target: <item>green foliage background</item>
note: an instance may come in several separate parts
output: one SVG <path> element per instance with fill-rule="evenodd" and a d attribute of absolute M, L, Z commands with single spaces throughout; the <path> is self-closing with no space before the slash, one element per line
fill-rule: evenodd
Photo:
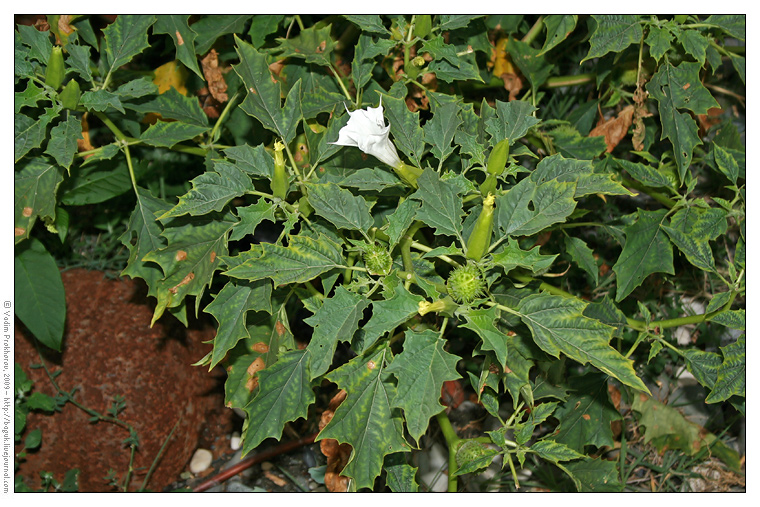
<path fill-rule="evenodd" d="M 310 416 L 327 384 L 348 394 L 318 438 L 350 443 L 353 452 L 343 472 L 355 488 L 413 490 L 418 487 L 408 456 L 427 432 L 447 421 L 439 396 L 444 382 L 462 379 L 503 426 L 477 439 L 495 446 L 483 452 L 443 429 L 458 470 L 450 470 L 450 489 L 456 490 L 458 477 L 483 469 L 498 454 L 518 487 L 516 468 L 549 464 L 570 479 L 558 489 L 620 491 L 625 485 L 625 463 L 602 458 L 599 451 L 616 445 L 611 423 L 622 419 L 642 425 L 646 442 L 702 457 L 707 449 L 738 471 L 739 457 L 710 432 L 695 431 L 677 410 L 660 411 L 650 391 L 665 368 L 685 367 L 707 391 L 706 403 L 743 415 L 745 390 L 745 249 L 744 16 L 549 15 L 461 16 L 236 16 L 120 15 L 107 24 L 99 17 L 73 16 L 67 31 L 50 15 L 48 31 L 21 24 L 15 28 L 14 189 L 16 314 L 44 346 L 61 350 L 66 305 L 57 264 L 70 262 L 71 232 L 93 227 L 120 241 L 129 254 L 119 267 L 123 275 L 144 279 L 156 301 L 153 323 L 167 313 L 187 324 L 187 311 L 212 315 L 219 327 L 210 352 L 199 364 L 227 367 L 226 404 L 245 410 L 244 452 L 255 450 L 266 438 L 281 439 L 285 423 Z M 398 154 L 421 174 L 408 181 L 357 149 L 333 144 L 351 111 L 381 102 Z M 471 303 L 456 305 L 447 295 L 448 272 L 467 261 L 468 245 L 488 192 L 496 196 L 488 253 L 477 262 L 488 289 Z M 200 61 L 212 48 L 217 52 L 229 100 L 216 101 L 193 95 L 208 85 Z M 289 186 L 284 199 L 273 196 L 274 142 L 284 142 Z M 362 257 L 371 244 L 389 253 L 394 265 L 387 275 L 370 274 Z M 618 140 L 589 134 L 596 125 L 621 116 L 628 106 L 634 111 Z M 157 67 L 174 59 L 182 70 L 176 88 L 160 93 L 154 79 Z M 683 316 L 686 297 L 705 301 L 705 312 Z M 675 340 L 673 329 L 696 326 L 688 345 Z M 610 399 L 608 385 L 622 391 L 624 410 Z M 252 378 L 247 368 L 260 358 L 265 367 Z M 511 101 L 508 78 L 523 84 Z M 86 135 L 94 148 L 77 148 Z M 684 434 L 691 445 L 674 445 Z"/>

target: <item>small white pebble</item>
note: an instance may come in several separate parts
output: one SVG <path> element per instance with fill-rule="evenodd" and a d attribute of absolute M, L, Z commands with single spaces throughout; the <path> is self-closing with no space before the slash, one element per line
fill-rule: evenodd
<path fill-rule="evenodd" d="M 230 439 L 230 446 L 232 450 L 236 450 L 240 449 L 241 445 L 241 437 L 239 433 L 234 431 Z"/>
<path fill-rule="evenodd" d="M 426 473 L 421 476 L 421 482 L 429 487 L 429 491 L 434 492 L 446 492 L 448 488 L 448 478 L 447 474 L 438 472 L 431 471 Z"/>
<path fill-rule="evenodd" d="M 683 346 L 687 345 L 691 343 L 691 330 L 685 326 L 680 326 L 675 330 L 674 335 L 677 341 L 678 345 Z"/>
<path fill-rule="evenodd" d="M 195 451 L 192 457 L 190 463 L 189 468 L 192 473 L 196 475 L 204 471 L 209 468 L 212 462 L 213 458 L 213 454 L 209 450 L 200 448 Z"/>

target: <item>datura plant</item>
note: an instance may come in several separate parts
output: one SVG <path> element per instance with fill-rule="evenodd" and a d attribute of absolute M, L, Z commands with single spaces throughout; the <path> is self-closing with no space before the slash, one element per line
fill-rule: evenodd
<path fill-rule="evenodd" d="M 217 332 L 199 366 L 225 368 L 225 405 L 244 411 L 243 454 L 249 454 L 269 439 L 282 440 L 287 424 L 318 431 L 317 441 L 334 440 L 351 448 L 344 461 L 330 463 L 352 490 L 414 491 L 430 487 L 418 472 L 420 450 L 437 439 L 448 448 L 448 490 L 476 489 L 481 471 L 497 469 L 499 489 L 514 490 L 527 483 L 573 491 L 621 491 L 632 470 L 625 451 L 630 440 L 700 459 L 710 454 L 738 473 L 743 460 L 725 442 L 724 426 L 698 426 L 667 405 L 662 375 L 690 374 L 705 397 L 697 402 L 716 414 L 743 416 L 745 389 L 745 249 L 744 16 L 547 15 L 255 16 L 120 15 L 113 18 L 53 15 L 35 26 L 19 25 L 15 33 L 15 172 L 16 314 L 44 345 L 60 351 L 66 309 L 56 261 L 79 217 L 103 214 L 102 233 L 118 234 L 129 255 L 121 274 L 144 280 L 155 303 L 153 320 L 207 315 Z M 454 384 L 480 415 L 469 425 L 456 423 L 457 405 L 441 393 Z M 335 395 L 345 396 L 329 419 L 325 410 Z M 112 215 L 121 205 L 132 214 Z"/>

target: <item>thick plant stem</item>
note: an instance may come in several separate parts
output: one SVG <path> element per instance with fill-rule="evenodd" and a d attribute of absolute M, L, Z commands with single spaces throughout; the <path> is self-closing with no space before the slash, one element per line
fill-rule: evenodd
<path fill-rule="evenodd" d="M 445 411 L 436 414 L 436 418 L 446 441 L 449 453 L 448 487 L 448 492 L 457 492 L 457 478 L 453 475 L 457 469 L 456 457 L 457 443 L 461 440 L 457 435 Z"/>
<path fill-rule="evenodd" d="M 629 179 L 623 178 L 622 185 L 633 188 L 642 192 L 648 195 L 653 199 L 670 209 L 672 209 L 677 203 L 673 200 L 661 193 L 653 190 L 639 183 Z"/>
<path fill-rule="evenodd" d="M 548 78 L 541 88 L 557 88 L 565 86 L 572 86 L 585 84 L 593 82 L 596 78 L 596 75 L 591 73 L 587 73 L 583 74 L 580 74 L 568 76 L 556 76 Z"/>
<path fill-rule="evenodd" d="M 423 224 L 420 222 L 414 222 L 409 228 L 406 233 L 401 239 L 399 244 L 401 251 L 402 259 L 405 271 L 412 273 L 414 273 L 414 269 L 410 249 L 413 242 L 413 236 Z"/>
<path fill-rule="evenodd" d="M 661 329 L 676 327 L 691 324 L 698 324 L 712 319 L 718 314 L 730 309 L 736 296 L 740 291 L 733 291 L 727 304 L 721 309 L 708 313 L 650 322 L 648 329 L 660 328 Z M 546 283 L 542 282 L 538 288 L 551 294 L 566 297 L 576 297 L 571 294 L 563 290 Z M 645 322 L 637 319 L 627 318 L 627 326 L 638 331 L 643 331 L 647 330 L 647 326 Z M 516 274 L 510 274 L 511 277 L 520 282 L 525 283 L 529 283 L 537 280 L 529 276 Z M 511 308 L 510 312 L 515 313 Z M 501 308 L 501 305 L 497 305 Z"/>
<path fill-rule="evenodd" d="M 528 32 L 522 39 L 522 42 L 529 44 L 536 38 L 541 31 L 543 27 L 543 21 L 544 17 L 540 16 Z"/>

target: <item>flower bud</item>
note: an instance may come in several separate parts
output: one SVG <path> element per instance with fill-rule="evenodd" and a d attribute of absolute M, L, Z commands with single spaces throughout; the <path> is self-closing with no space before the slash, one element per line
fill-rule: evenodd
<path fill-rule="evenodd" d="M 48 60 L 45 76 L 45 83 L 57 91 L 61 87 L 65 74 L 63 54 L 61 46 L 54 46 Z"/>
<path fill-rule="evenodd" d="M 289 180 L 285 165 L 284 157 L 282 152 L 285 148 L 284 144 L 278 141 L 274 144 L 274 160 L 275 158 L 274 172 L 270 186 L 273 195 L 281 199 L 285 199 L 287 195 L 287 191 L 289 186 Z"/>

